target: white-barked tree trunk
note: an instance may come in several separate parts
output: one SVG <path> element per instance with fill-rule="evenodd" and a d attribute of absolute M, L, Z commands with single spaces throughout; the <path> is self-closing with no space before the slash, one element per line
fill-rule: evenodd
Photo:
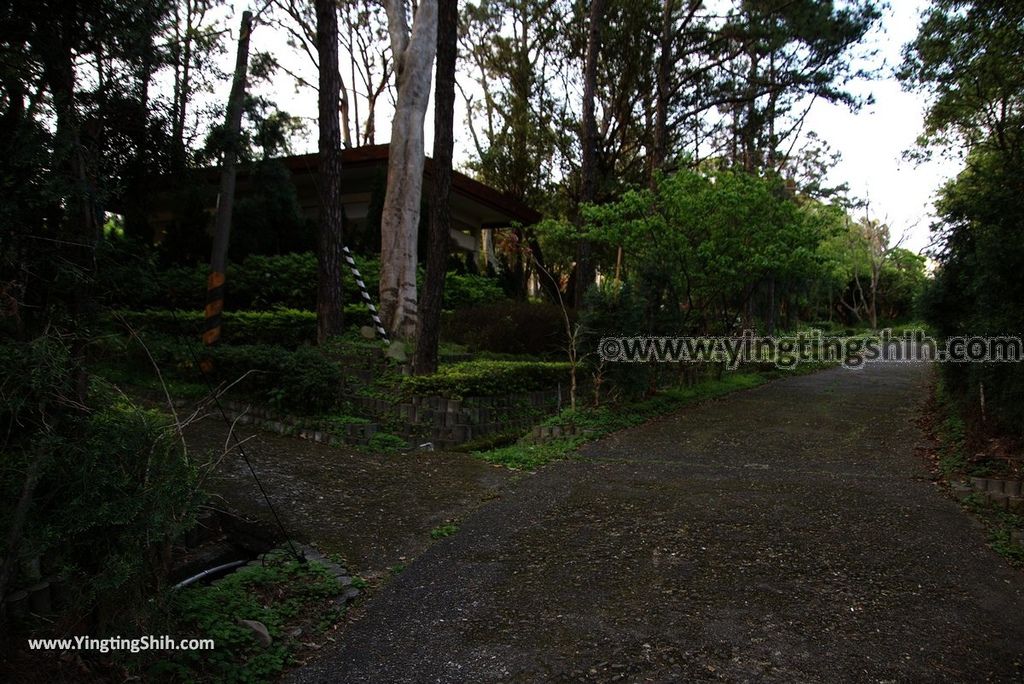
<path fill-rule="evenodd" d="M 391 134 L 386 193 L 381 218 L 381 254 L 380 287 L 381 312 L 384 323 L 394 339 L 407 340 L 415 335 L 417 324 L 417 241 L 421 202 L 424 160 L 424 120 L 429 98 L 433 65 L 436 49 L 437 15 L 437 0 L 420 0 L 410 29 L 407 16 L 407 0 L 385 0 L 397 82 L 397 99 Z"/>

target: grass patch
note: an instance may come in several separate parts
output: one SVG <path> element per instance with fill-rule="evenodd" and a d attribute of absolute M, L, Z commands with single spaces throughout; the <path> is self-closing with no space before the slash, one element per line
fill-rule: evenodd
<path fill-rule="evenodd" d="M 1014 530 L 1022 529 L 1019 523 L 1016 527 L 1005 524 L 998 524 L 990 530 L 989 538 L 989 542 L 994 551 L 1015 565 L 1020 566 L 1024 566 L 1024 548 L 1013 540 L 1012 535 Z"/>
<path fill-rule="evenodd" d="M 455 399 L 470 396 L 488 396 L 520 393 L 551 388 L 560 382 L 565 383 L 569 376 L 569 364 L 564 362 L 534 362 L 480 360 L 441 365 L 435 374 L 418 376 L 406 376 L 401 379 L 403 393 L 407 396 L 428 396 L 437 395 Z"/>
<path fill-rule="evenodd" d="M 458 527 L 455 523 L 449 522 L 436 527 L 430 531 L 430 537 L 435 540 L 442 539 L 453 535 L 458 531 Z"/>
<path fill-rule="evenodd" d="M 716 380 L 707 380 L 692 386 L 664 390 L 650 398 L 629 404 L 578 409 L 574 411 L 566 411 L 543 422 L 544 426 L 572 427 L 587 434 L 558 438 L 538 444 L 520 442 L 493 450 L 474 452 L 475 456 L 489 462 L 515 469 L 532 470 L 565 457 L 590 440 L 637 425 L 680 408 L 736 391 L 751 388 L 766 382 L 767 378 L 757 373 L 729 373 Z"/>
<path fill-rule="evenodd" d="M 174 657 L 158 661 L 147 668 L 145 679 L 170 679 L 176 681 L 272 681 L 289 664 L 303 644 L 314 640 L 337 622 L 344 611 L 333 603 L 341 593 L 338 581 L 317 563 L 303 564 L 291 560 L 260 566 L 246 566 L 213 585 L 187 588 L 171 595 L 167 633 L 214 639 L 216 649 L 211 651 L 175 652 Z M 268 648 L 260 647 L 249 629 L 238 624 L 239 619 L 257 620 L 265 624 L 274 642 Z"/>
<path fill-rule="evenodd" d="M 979 518 L 984 524 L 988 533 L 988 542 L 992 549 L 1016 566 L 1024 568 L 1024 548 L 1012 539 L 1014 531 L 1024 530 L 1024 515 L 993 506 L 982 493 L 972 493 L 962 500 L 963 506 Z"/>
<path fill-rule="evenodd" d="M 484 452 L 476 452 L 474 455 L 488 462 L 519 470 L 533 470 L 556 460 L 560 460 L 587 441 L 584 437 L 574 437 L 557 439 L 540 444 L 526 444 L 520 443 Z"/>
<path fill-rule="evenodd" d="M 366 448 L 372 451 L 389 453 L 393 453 L 405 450 L 409 448 L 408 442 L 400 437 L 384 432 L 375 432 L 369 439 Z"/>

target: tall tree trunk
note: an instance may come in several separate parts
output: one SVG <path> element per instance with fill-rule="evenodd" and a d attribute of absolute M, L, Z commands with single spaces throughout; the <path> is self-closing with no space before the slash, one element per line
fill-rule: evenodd
<path fill-rule="evenodd" d="M 411 33 L 407 22 L 405 0 L 387 0 L 386 5 L 397 79 L 397 103 L 392 125 L 386 190 L 381 219 L 381 258 L 380 281 L 381 312 L 384 323 L 393 339 L 408 340 L 415 336 L 417 324 L 417 286 L 416 282 L 417 248 L 424 161 L 424 141 L 423 124 L 430 93 L 432 68 L 436 47 L 437 25 L 437 0 L 420 0 Z"/>
<path fill-rule="evenodd" d="M 596 163 L 597 129 L 595 109 L 597 66 L 601 36 L 600 29 L 604 11 L 604 0 L 592 0 L 590 10 L 584 70 L 583 109 L 581 131 L 582 154 L 581 159 L 581 179 L 579 204 L 594 202 L 596 191 Z M 592 246 L 589 240 L 583 238 L 577 243 L 576 258 L 576 277 L 573 300 L 576 307 L 582 306 L 584 295 L 594 280 L 595 270 L 592 260 Z M 577 206 L 577 222 L 581 223 L 582 219 Z"/>
<path fill-rule="evenodd" d="M 249 43 L 252 25 L 252 13 L 245 10 L 241 20 L 234 75 L 226 113 L 225 145 L 210 267 L 207 284 L 207 299 L 203 340 L 206 345 L 216 344 L 220 338 L 227 256 L 230 236 L 236 180 L 236 166 L 238 142 L 247 77 Z"/>
<path fill-rule="evenodd" d="M 339 71 L 339 101 L 337 109 L 340 113 L 342 125 L 343 139 L 344 146 L 348 148 L 353 146 L 352 135 L 350 123 L 350 107 L 348 94 L 346 89 L 342 86 Z"/>
<path fill-rule="evenodd" d="M 458 29 L 458 0 L 438 0 L 437 51 L 433 154 L 433 193 L 430 209 L 429 242 L 424 290 L 422 297 L 416 350 L 413 366 L 414 373 L 421 374 L 436 372 L 438 361 L 437 357 L 451 220 L 450 207 L 450 191 L 452 178 L 453 132 Z"/>
<path fill-rule="evenodd" d="M 655 109 L 653 137 L 653 148 L 649 166 L 649 182 L 653 190 L 655 172 L 661 169 L 666 159 L 668 146 L 668 112 L 671 69 L 674 65 L 672 33 L 674 12 L 677 0 L 664 0 L 662 8 L 661 27 L 659 39 L 659 51 L 657 63 L 655 99 Z"/>
<path fill-rule="evenodd" d="M 133 157 L 129 166 L 128 195 L 125 210 L 125 230 L 127 234 L 143 238 L 150 245 L 153 239 L 152 229 L 149 224 L 149 194 L 148 165 L 150 161 L 149 114 L 150 86 L 153 69 L 152 60 L 153 50 L 152 39 L 146 44 L 139 75 L 139 105 L 136 119 L 133 123 Z"/>
<path fill-rule="evenodd" d="M 317 310 L 317 342 L 321 343 L 343 331 L 343 290 L 342 286 L 344 217 L 341 195 L 342 152 L 339 119 L 339 104 L 341 89 L 339 66 L 337 5 L 334 0 L 316 0 L 316 35 L 319 66 L 319 172 L 322 194 L 320 206 L 317 259 L 318 267 Z"/>
<path fill-rule="evenodd" d="M 174 92 L 172 111 L 171 155 L 172 169 L 175 173 L 182 172 L 186 163 L 186 155 L 184 133 L 190 89 L 193 36 L 193 3 L 189 0 L 185 7 L 185 30 L 183 35 L 176 35 L 184 44 L 175 47 L 175 69 Z M 180 19 L 179 6 L 176 2 L 174 13 L 176 34 L 179 34 Z"/>

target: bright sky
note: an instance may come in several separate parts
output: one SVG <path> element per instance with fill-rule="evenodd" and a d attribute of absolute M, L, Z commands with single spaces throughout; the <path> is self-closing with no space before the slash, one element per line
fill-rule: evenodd
<path fill-rule="evenodd" d="M 895 0 L 884 16 L 881 29 L 870 34 L 866 47 L 879 50 L 878 59 L 886 61 L 880 79 L 855 84 L 853 88 L 858 95 L 873 95 L 876 103 L 855 113 L 823 102 L 815 103 L 808 118 L 807 128 L 815 131 L 842 155 L 842 160 L 832 172 L 831 182 L 848 182 L 853 196 L 870 201 L 872 215 L 889 223 L 894 238 L 907 233 L 903 246 L 914 251 L 921 251 L 929 244 L 934 194 L 948 178 L 957 174 L 960 163 L 937 155 L 933 161 L 921 164 L 902 159 L 904 152 L 913 148 L 920 133 L 926 102 L 923 96 L 903 91 L 891 70 L 900 64 L 902 47 L 916 36 L 921 11 L 929 5 L 928 0 Z"/>
<path fill-rule="evenodd" d="M 960 167 L 957 161 L 938 156 L 932 161 L 921 164 L 903 159 L 904 152 L 913 148 L 921 129 L 925 100 L 920 94 L 904 92 L 892 72 L 901 61 L 901 48 L 916 35 L 921 13 L 929 0 L 894 0 L 884 14 L 881 27 L 870 34 L 862 49 L 878 53 L 865 64 L 882 65 L 878 79 L 853 83 L 850 88 L 860 96 L 873 95 L 874 103 L 853 113 L 842 107 L 818 101 L 813 104 L 803 131 L 814 131 L 843 157 L 828 179 L 834 184 L 846 182 L 855 198 L 870 200 L 871 214 L 889 223 L 894 239 L 905 234 L 903 246 L 917 252 L 928 247 L 934 194 L 946 179 L 955 175 Z M 306 138 L 297 145 L 299 152 L 316 150 L 316 93 L 307 89 L 296 92 L 292 79 L 285 74 L 279 75 L 267 93 L 290 113 L 304 117 L 310 125 Z M 305 55 L 296 54 L 272 28 L 263 26 L 254 31 L 253 50 L 270 50 L 291 70 L 315 83 L 315 74 Z M 465 113 L 462 97 L 456 96 L 456 165 L 469 159 L 468 132 L 465 128 Z M 390 130 L 390 107 L 385 101 L 378 104 L 377 142 L 387 142 Z M 432 143 L 432 102 L 426 118 L 426 141 L 428 153 Z M 242 8 L 250 4 L 245 0 L 235 0 L 235 18 L 230 20 L 234 28 Z M 342 73 L 347 86 L 351 86 L 348 67 L 343 53 Z M 225 61 L 225 68 L 229 70 L 234 51 L 233 45 Z M 465 76 L 459 76 L 464 86 L 469 85 Z"/>

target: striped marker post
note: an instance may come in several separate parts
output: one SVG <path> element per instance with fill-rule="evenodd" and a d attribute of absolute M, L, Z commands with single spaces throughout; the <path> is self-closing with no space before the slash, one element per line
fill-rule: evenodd
<path fill-rule="evenodd" d="M 371 315 L 377 333 L 384 342 L 390 345 L 390 339 L 382 323 L 377 310 L 369 294 L 366 286 L 359 271 L 352 254 L 347 246 L 343 246 L 343 255 L 349 267 L 360 290 L 361 296 Z"/>
<path fill-rule="evenodd" d="M 207 301 L 204 312 L 205 316 L 204 327 L 202 338 L 205 345 L 210 346 L 215 345 L 221 337 L 221 332 L 225 278 L 225 274 L 218 271 L 210 271 L 207 282 Z"/>
<path fill-rule="evenodd" d="M 214 346 L 219 342 L 221 336 L 222 316 L 226 277 L 224 273 L 219 271 L 210 271 L 207 281 L 207 301 L 204 313 L 204 324 L 202 336 L 202 341 L 207 348 Z M 208 352 L 200 361 L 200 368 L 202 372 L 208 374 L 213 371 L 213 359 Z"/>

